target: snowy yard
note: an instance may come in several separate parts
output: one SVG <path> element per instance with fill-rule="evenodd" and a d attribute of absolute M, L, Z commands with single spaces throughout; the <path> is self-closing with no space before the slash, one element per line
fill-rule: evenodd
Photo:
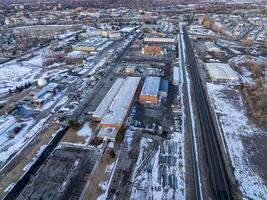
<path fill-rule="evenodd" d="M 29 60 L 27 61 L 22 62 L 25 64 L 29 64 L 37 67 L 42 67 L 43 65 L 43 55 L 42 57 L 41 52 L 45 52 L 44 51 L 40 51 L 40 53 Z"/>
<path fill-rule="evenodd" d="M 0 93 L 3 93 L 8 92 L 9 89 L 13 89 L 17 86 L 19 86 L 26 83 L 26 82 L 30 82 L 33 81 L 35 75 L 40 72 L 41 69 L 40 68 L 29 65 L 13 64 L 6 64 L 8 65 L 4 65 L 0 66 Z"/>
<path fill-rule="evenodd" d="M 87 53 L 82 51 L 72 51 L 67 54 L 67 55 L 73 58 L 81 58 L 88 57 L 90 54 Z"/>
<path fill-rule="evenodd" d="M 248 158 L 248 154 L 244 145 L 241 140 L 241 137 L 248 137 L 257 135 L 261 136 L 265 134 L 263 130 L 257 128 L 255 124 L 249 120 L 245 114 L 244 107 L 239 91 L 229 86 L 223 85 L 218 85 L 210 83 L 207 83 L 207 88 L 212 101 L 220 123 L 222 132 L 225 142 L 225 146 L 227 147 L 230 158 L 232 164 L 234 169 L 234 173 L 239 185 L 242 192 L 245 198 L 254 199 L 267 199 L 267 188 L 264 184 L 263 181 L 253 169 L 252 164 Z M 229 93 L 232 94 L 234 93 L 234 95 L 229 95 Z"/>
<path fill-rule="evenodd" d="M 4 163 L 13 155 L 19 151 L 23 148 L 25 144 L 31 140 L 43 126 L 44 124 L 50 116 L 47 116 L 47 117 L 41 120 L 37 123 L 34 126 L 34 119 L 28 119 L 27 121 L 21 122 L 11 121 L 10 124 L 9 128 L 2 133 L 1 132 L 0 139 L 0 163 Z M 24 124 L 24 127 L 13 137 L 9 137 L 9 132 L 13 130 L 16 126 L 21 125 L 19 124 Z"/>
<path fill-rule="evenodd" d="M 147 199 L 153 199 L 157 200 L 166 199 L 185 199 L 184 171 L 184 157 L 182 152 L 183 148 L 183 137 L 178 136 L 179 133 L 174 133 L 173 139 L 164 141 L 163 144 L 158 147 L 160 148 L 155 148 L 153 140 L 149 138 L 142 138 L 140 146 L 140 151 L 138 159 L 136 164 L 133 181 L 133 187 L 131 197 L 132 200 Z M 150 158 L 147 162 L 147 157 L 148 155 Z"/>
<path fill-rule="evenodd" d="M 86 122 L 86 124 L 85 122 L 82 128 L 83 129 L 81 129 L 76 133 L 80 136 L 87 137 L 91 137 L 92 133 L 92 129 L 90 127 L 88 122 Z"/>

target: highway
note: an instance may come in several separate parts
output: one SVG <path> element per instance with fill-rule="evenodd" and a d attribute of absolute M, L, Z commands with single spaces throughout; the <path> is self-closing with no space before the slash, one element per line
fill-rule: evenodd
<path fill-rule="evenodd" d="M 207 174 L 209 174 L 210 186 L 212 198 L 214 200 L 228 200 L 233 199 L 232 193 L 230 188 L 230 181 L 227 173 L 226 166 L 224 161 L 223 154 L 216 131 L 215 125 L 211 115 L 210 109 L 206 98 L 205 91 L 203 87 L 197 65 L 196 59 L 194 53 L 187 31 L 184 26 L 183 30 L 183 34 L 184 38 L 187 57 L 187 61 L 189 65 L 190 73 L 192 78 L 193 92 L 194 92 L 197 109 L 197 113 L 200 123 L 203 140 L 203 147 L 205 152 L 205 156 L 207 160 L 208 171 Z"/>

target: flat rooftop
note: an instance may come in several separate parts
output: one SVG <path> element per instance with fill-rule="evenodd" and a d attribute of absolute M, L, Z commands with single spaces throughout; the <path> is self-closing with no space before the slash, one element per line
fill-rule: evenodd
<path fill-rule="evenodd" d="M 159 77 L 147 77 L 145 80 L 144 84 L 142 88 L 141 94 L 139 95 L 144 96 L 158 96 L 158 94 L 160 83 L 161 78 Z"/>
<path fill-rule="evenodd" d="M 169 43 L 173 43 L 175 42 L 175 38 L 163 37 L 145 37 L 144 40 L 146 42 L 156 42 Z"/>
<path fill-rule="evenodd" d="M 160 86 L 159 90 L 162 91 L 163 91 L 167 92 L 168 90 L 168 84 L 169 84 L 168 80 L 162 79 L 160 82 Z"/>
<path fill-rule="evenodd" d="M 214 80 L 238 80 L 238 76 L 234 70 L 233 70 L 229 64 L 219 63 L 206 63 L 206 67 L 208 71 L 210 77 Z"/>
<path fill-rule="evenodd" d="M 99 131 L 97 136 L 104 139 L 104 140 L 107 139 L 112 140 L 110 141 L 115 141 L 115 140 L 118 130 L 117 128 L 111 128 L 107 127 L 109 128 L 101 128 L 100 131 Z"/>
<path fill-rule="evenodd" d="M 141 79 L 140 77 L 127 77 L 123 83 L 123 84 L 113 100 L 111 104 L 107 110 L 102 120 L 101 119 L 100 125 L 105 125 L 120 126 L 122 125 L 131 103 Z"/>
<path fill-rule="evenodd" d="M 108 108 L 111 104 L 116 95 L 124 82 L 124 79 L 122 78 L 118 78 L 112 86 L 111 88 L 105 96 L 93 114 L 93 116 L 92 117 L 96 119 L 102 119 L 104 115 Z"/>

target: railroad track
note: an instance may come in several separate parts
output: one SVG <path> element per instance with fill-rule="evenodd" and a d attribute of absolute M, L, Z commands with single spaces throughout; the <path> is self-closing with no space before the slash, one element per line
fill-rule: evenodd
<path fill-rule="evenodd" d="M 192 83 L 196 101 L 198 116 L 200 123 L 204 145 L 205 152 L 207 160 L 208 168 L 208 172 L 209 176 L 212 199 L 217 200 L 229 200 L 234 198 L 231 191 L 231 184 L 227 172 L 226 165 L 224 161 L 223 154 L 216 131 L 215 125 L 211 115 L 210 109 L 208 103 L 198 70 L 197 65 L 196 59 L 190 41 L 187 31 L 183 27 L 183 34 L 186 48 L 187 56 L 187 60 L 189 65 L 190 73 L 192 77 Z"/>
<path fill-rule="evenodd" d="M 191 115 L 192 109 L 191 111 L 190 105 L 189 92 L 187 86 L 188 85 L 187 80 L 186 71 L 185 66 L 186 68 L 185 61 L 185 55 L 184 55 L 182 42 L 183 42 L 182 38 L 183 36 L 182 32 L 180 32 L 179 43 L 179 48 L 180 60 L 183 73 L 182 76 L 184 81 L 183 85 L 185 86 L 184 92 L 185 100 L 185 110 L 187 118 L 189 124 L 188 128 L 189 127 L 188 131 L 190 135 L 190 137 L 191 149 L 190 149 L 192 156 L 191 160 L 192 162 L 192 173 L 193 179 L 194 195 L 194 199 L 199 200 L 201 200 L 201 190 L 200 186 L 199 179 L 198 165 L 196 152 L 197 152 L 195 145 L 195 139 L 193 127 L 193 123 Z"/>
<path fill-rule="evenodd" d="M 151 147 L 147 155 L 142 161 L 140 165 L 136 171 L 135 178 L 140 175 L 143 170 L 148 163 L 148 161 L 153 159 L 153 158 L 157 152 L 158 148 L 158 143 L 154 143 Z"/>

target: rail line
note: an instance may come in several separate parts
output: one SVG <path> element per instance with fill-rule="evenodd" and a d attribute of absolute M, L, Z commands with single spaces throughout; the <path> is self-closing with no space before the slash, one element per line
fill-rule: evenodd
<path fill-rule="evenodd" d="M 205 91 L 203 87 L 197 66 L 196 60 L 190 40 L 185 28 L 184 26 L 183 33 L 187 55 L 187 59 L 189 66 L 190 72 L 192 79 L 193 90 L 195 95 L 197 110 L 198 117 L 200 121 L 201 130 L 204 143 L 204 147 L 208 165 L 210 184 L 212 199 L 221 200 L 229 200 L 233 198 L 230 185 L 231 185 L 226 169 L 226 165 L 224 161 L 222 149 L 221 149 L 218 137 L 216 134 L 216 130 L 214 122 L 212 118 L 208 102 L 206 98 Z"/>

